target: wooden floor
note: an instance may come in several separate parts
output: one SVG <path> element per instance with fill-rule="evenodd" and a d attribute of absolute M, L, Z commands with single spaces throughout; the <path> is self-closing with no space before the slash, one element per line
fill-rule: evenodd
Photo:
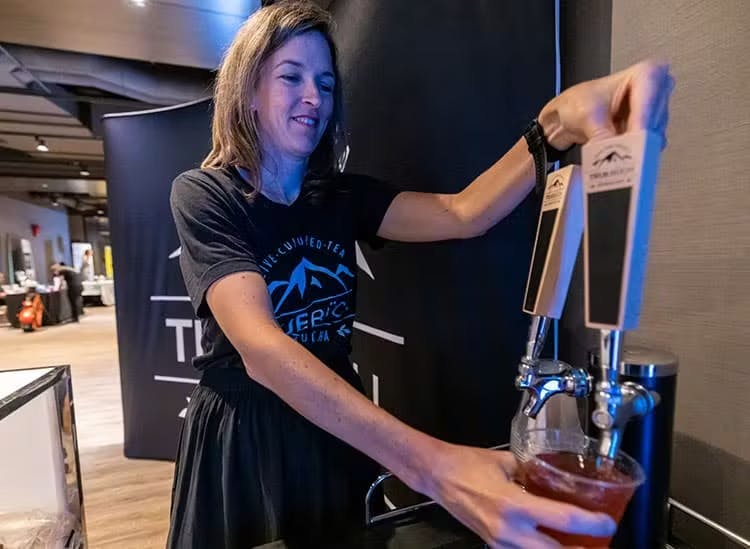
<path fill-rule="evenodd" d="M 79 323 L 45 328 L 35 333 L 25 333 L 18 329 L 0 328 L 0 370 L 64 364 L 71 364 L 79 448 L 83 480 L 84 500 L 89 547 L 94 549 L 105 548 L 164 548 L 167 531 L 173 464 L 158 461 L 126 459 L 123 455 L 123 426 L 114 308 L 90 307 Z"/>

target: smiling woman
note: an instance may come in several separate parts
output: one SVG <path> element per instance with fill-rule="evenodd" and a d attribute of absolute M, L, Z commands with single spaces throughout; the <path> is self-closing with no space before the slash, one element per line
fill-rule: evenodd
<path fill-rule="evenodd" d="M 256 120 L 264 165 L 275 173 L 286 164 L 303 167 L 322 139 L 334 110 L 334 95 L 335 83 L 330 48 L 323 34 L 314 30 L 293 37 L 271 55 L 265 63 L 255 90 L 251 111 Z M 263 190 L 287 203 L 294 202 L 299 191 L 299 186 L 294 184 L 289 188 L 278 188 L 275 184 L 284 182 L 284 178 L 269 179 Z"/>
<path fill-rule="evenodd" d="M 342 123 L 342 93 L 336 59 L 336 49 L 330 34 L 331 16 L 322 9 L 303 3 L 287 3 L 283 6 L 262 9 L 256 12 L 240 30 L 226 54 L 216 81 L 214 94 L 215 106 L 212 135 L 213 148 L 203 163 L 202 168 L 218 168 L 230 165 L 238 165 L 245 169 L 254 192 L 259 192 L 269 178 L 261 178 L 261 157 L 267 165 L 278 169 L 278 155 L 289 147 L 296 158 L 304 157 L 306 169 L 319 178 L 330 177 L 333 173 L 337 158 L 345 149 L 345 135 Z M 306 131 L 289 141 L 291 124 L 311 127 L 314 131 Z"/>
<path fill-rule="evenodd" d="M 204 354 L 193 362 L 204 373 L 187 409 L 176 466 L 169 547 L 248 547 L 291 536 L 305 539 L 361 525 L 363 495 L 380 470 L 368 457 L 321 429 L 293 410 L 300 405 L 278 396 L 295 387 L 309 394 L 304 399 L 323 411 L 323 396 L 308 392 L 308 382 L 295 383 L 290 361 L 310 364 L 318 381 L 335 379 L 340 391 L 368 406 L 361 383 L 348 358 L 356 298 L 356 237 L 377 244 L 376 232 L 396 192 L 368 177 L 338 174 L 337 157 L 343 143 L 340 84 L 327 13 L 311 4 L 286 2 L 260 10 L 247 21 L 227 53 L 216 80 L 212 149 L 200 170 L 191 170 L 174 180 L 171 202 L 181 244 L 180 262 L 186 286 L 202 325 Z M 271 368 L 283 376 L 275 380 L 267 377 Z"/>

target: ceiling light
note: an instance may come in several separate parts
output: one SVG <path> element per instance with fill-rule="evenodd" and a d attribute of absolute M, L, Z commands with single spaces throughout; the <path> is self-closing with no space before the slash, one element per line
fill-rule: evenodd
<path fill-rule="evenodd" d="M 135 5 L 140 7 L 144 7 L 146 4 L 146 0 L 131 0 L 131 3 Z"/>
<path fill-rule="evenodd" d="M 37 136 L 35 138 L 37 142 L 36 150 L 40 152 L 48 152 L 49 148 L 48 147 L 43 139 L 41 139 Z"/>
<path fill-rule="evenodd" d="M 90 172 L 85 165 L 81 165 L 80 168 L 80 175 L 85 177 L 91 175 Z"/>
<path fill-rule="evenodd" d="M 97 211 L 97 215 L 104 215 L 104 211 L 100 209 L 98 210 Z"/>

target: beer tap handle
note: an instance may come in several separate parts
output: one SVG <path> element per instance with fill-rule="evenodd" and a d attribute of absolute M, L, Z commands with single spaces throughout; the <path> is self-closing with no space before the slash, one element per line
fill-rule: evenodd
<path fill-rule="evenodd" d="M 522 309 L 532 317 L 524 356 L 521 362 L 521 369 L 525 365 L 527 370 L 536 364 L 544 347 L 551 320 L 560 318 L 566 297 L 583 230 L 583 202 L 581 173 L 580 166 L 570 165 L 548 175 L 539 217 Z"/>
<path fill-rule="evenodd" d="M 570 165 L 549 174 L 543 197 L 523 304 L 523 311 L 530 315 L 555 319 L 559 319 L 562 313 L 583 231 L 583 203 L 581 171 L 579 166 Z"/>
<path fill-rule="evenodd" d="M 540 361 L 540 357 L 552 319 L 559 319 L 562 313 L 583 231 L 583 203 L 581 170 L 579 166 L 570 165 L 549 174 L 543 198 L 522 309 L 532 317 L 525 353 L 520 362 L 516 386 L 528 393 L 522 411 L 527 417 L 535 418 L 546 401 L 554 395 L 565 392 L 574 396 L 579 396 L 581 385 L 589 386 L 590 382 L 585 371 L 575 371 L 568 365 L 559 361 Z"/>
<path fill-rule="evenodd" d="M 588 142 L 582 149 L 584 205 L 584 257 L 585 319 L 587 327 L 601 330 L 600 351 L 601 380 L 596 387 L 596 408 L 592 415 L 593 422 L 602 430 L 600 455 L 615 457 L 627 421 L 631 416 L 650 411 L 658 400 L 642 388 L 619 383 L 618 376 L 622 353 L 623 331 L 637 328 L 639 322 L 661 146 L 659 137 L 645 130 Z"/>

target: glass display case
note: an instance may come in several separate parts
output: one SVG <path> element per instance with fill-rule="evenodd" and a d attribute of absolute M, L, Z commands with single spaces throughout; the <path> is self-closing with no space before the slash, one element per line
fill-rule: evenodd
<path fill-rule="evenodd" d="M 4 371 L 0 372 L 0 549 L 52 548 L 86 548 L 84 511 L 70 370 L 68 366 L 49 367 Z"/>

